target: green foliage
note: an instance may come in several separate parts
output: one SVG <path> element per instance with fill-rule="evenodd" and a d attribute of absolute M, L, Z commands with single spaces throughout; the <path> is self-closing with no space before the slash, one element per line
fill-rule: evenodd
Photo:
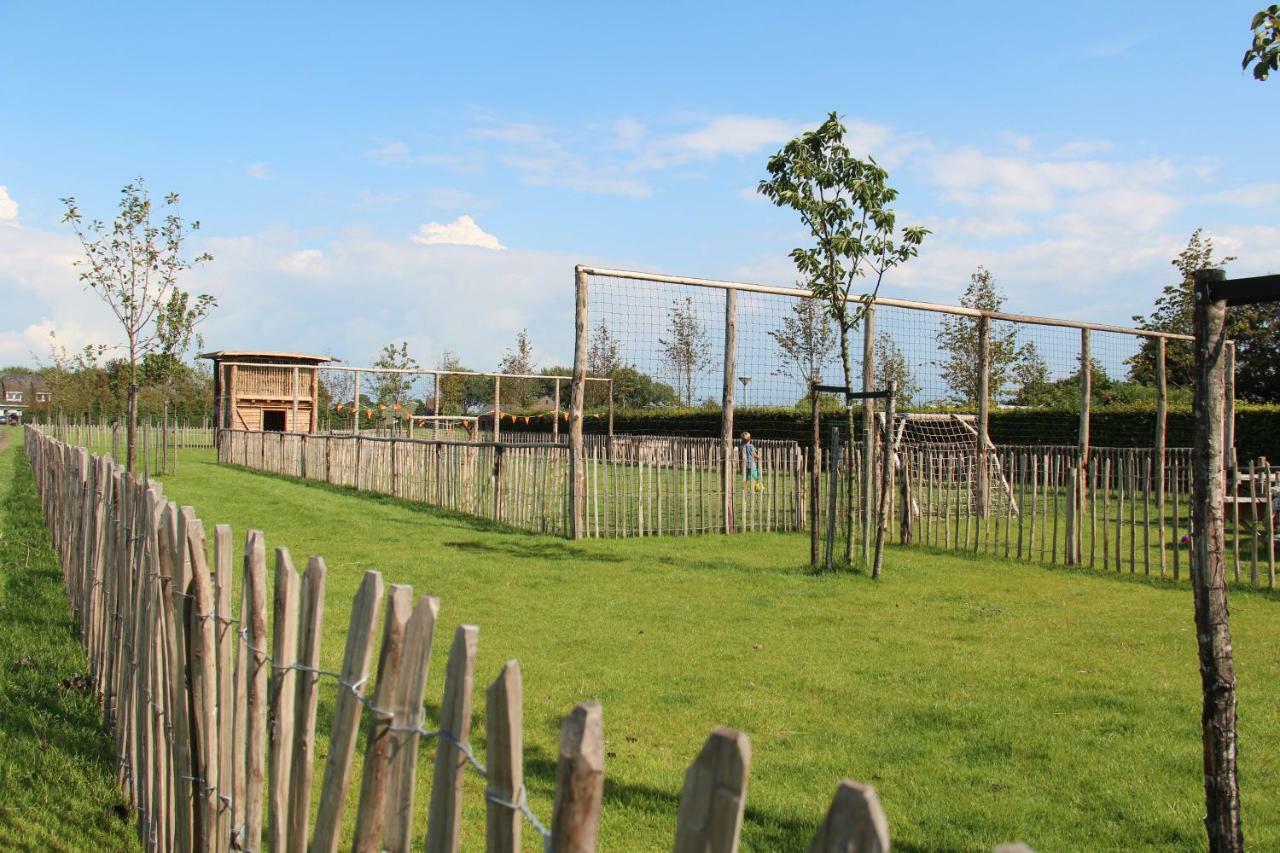
<path fill-rule="evenodd" d="M 1280 402 L 1280 303 L 1234 306 L 1227 313 L 1226 334 L 1236 342 L 1236 398 L 1254 402 Z M 1222 267 L 1236 259 L 1232 256 L 1216 257 L 1212 238 L 1198 228 L 1192 234 L 1186 247 L 1171 263 L 1178 270 L 1179 280 L 1165 286 L 1150 315 L 1133 317 L 1141 328 L 1180 334 L 1191 334 L 1194 309 L 1194 275 L 1197 270 Z M 1193 384 L 1193 353 L 1190 341 L 1168 340 L 1166 344 L 1166 372 L 1169 385 L 1190 388 Z M 1157 344 L 1155 339 L 1143 338 L 1137 353 L 1131 361 L 1130 378 L 1145 385 L 1154 385 Z"/>
<path fill-rule="evenodd" d="M 146 355 L 156 355 L 170 360 L 179 358 L 200 341 L 196 329 L 216 304 L 208 293 L 193 296 L 179 287 L 178 277 L 195 266 L 213 259 L 207 252 L 190 259 L 183 252 L 184 243 L 199 227 L 199 221 L 185 221 L 179 213 L 179 197 L 175 192 L 165 196 L 160 211 L 154 211 L 150 193 L 141 177 L 123 187 L 115 221 L 109 226 L 99 220 L 85 221 L 74 197 L 61 199 L 66 210 L 62 221 L 71 225 L 86 256 L 78 262 L 80 280 L 108 305 L 121 327 L 129 373 L 127 392 L 127 467 L 132 470 L 138 407 L 139 363 Z"/>
<path fill-rule="evenodd" d="M 899 229 L 891 206 L 899 193 L 888 185 L 888 173 L 871 158 L 857 158 L 844 142 L 845 128 L 835 111 L 818 127 L 790 141 L 767 162 L 768 178 L 759 182 L 758 191 L 776 205 L 796 211 L 815 242 L 812 246 L 795 248 L 790 255 L 807 286 L 823 303 L 838 332 L 846 387 L 853 387 L 848 334 L 860 320 L 870 297 L 878 292 L 884 273 L 914 257 L 929 230 L 915 225 Z M 854 286 L 866 276 L 873 282 L 867 297 L 855 298 Z M 851 312 L 851 299 L 860 305 Z"/>
<path fill-rule="evenodd" d="M 1261 81 L 1268 79 L 1270 72 L 1280 70 L 1280 5 L 1272 4 L 1254 15 L 1251 22 L 1252 40 L 1242 59 L 1242 70 L 1248 70 L 1253 65 L 1252 74 L 1255 79 Z"/>
<path fill-rule="evenodd" d="M 883 330 L 878 333 L 875 348 L 875 370 L 878 384 L 885 386 L 891 381 L 895 383 L 896 395 L 895 404 L 900 411 L 905 411 L 913 408 L 922 389 L 916 379 L 904 354 L 897 347 L 892 335 Z"/>
<path fill-rule="evenodd" d="M 944 356 L 939 365 L 944 383 L 951 392 L 947 400 L 961 405 L 976 406 L 979 396 L 980 372 L 980 346 L 979 319 L 975 317 L 944 315 L 935 338 Z M 990 351 L 988 388 L 990 399 L 999 399 L 1025 354 L 1017 345 L 1017 328 L 1011 325 L 1004 329 L 992 323 L 989 333 Z M 989 311 L 999 311 L 1007 297 L 996 288 L 992 273 L 980 265 L 971 276 L 970 282 L 960 300 L 962 307 Z M 1034 349 L 1026 356 L 1039 358 Z"/>
<path fill-rule="evenodd" d="M 389 407 L 412 405 L 408 396 L 412 387 L 413 379 L 412 374 L 384 373 L 372 375 L 372 392 L 376 403 Z M 393 342 L 385 345 L 379 356 L 373 363 L 373 367 L 393 370 L 412 370 L 420 368 L 420 364 L 410 354 L 405 340 L 397 347 Z"/>
<path fill-rule="evenodd" d="M 818 299 L 798 298 L 790 301 L 790 309 L 783 316 L 779 328 L 768 331 L 782 357 L 780 366 L 774 369 L 775 375 L 791 378 L 803 386 L 821 382 L 825 368 L 832 360 L 836 344 L 836 336 L 823 303 Z M 804 288 L 803 282 L 796 282 L 798 288 Z"/>

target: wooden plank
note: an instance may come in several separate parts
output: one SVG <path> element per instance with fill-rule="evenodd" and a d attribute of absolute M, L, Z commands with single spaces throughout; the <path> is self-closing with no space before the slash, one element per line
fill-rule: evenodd
<path fill-rule="evenodd" d="M 332 732 L 311 848 L 312 853 L 335 853 L 339 842 L 341 819 L 350 780 L 356 742 L 363 705 L 356 693 L 366 680 L 375 637 L 374 624 L 383 594 L 382 576 L 377 571 L 366 571 L 352 606 L 338 696 L 335 705 Z"/>
<path fill-rule="evenodd" d="M 416 730 L 423 725 L 423 698 L 428 676 L 434 632 L 438 620 L 439 602 L 437 597 L 424 595 L 419 598 L 407 627 L 400 677 L 392 708 L 395 713 L 395 731 L 392 735 L 391 775 L 388 785 L 391 795 L 388 799 L 382 846 L 393 853 L 405 853 L 411 846 L 413 834 L 413 811 L 416 783 L 417 759 L 420 737 Z"/>
<path fill-rule="evenodd" d="M 406 628 L 412 612 L 413 589 L 406 585 L 391 585 L 387 599 L 382 644 L 379 656 L 377 683 L 372 695 L 371 722 L 363 758 L 363 775 L 356 821 L 354 848 L 358 850 L 381 850 L 386 806 L 391 754 L 391 730 L 394 720 L 393 702 L 397 693 L 403 657 Z"/>
<path fill-rule="evenodd" d="M 232 575 L 233 551 L 232 529 L 228 524 L 215 525 L 214 552 L 215 625 L 217 638 L 217 691 L 219 762 L 219 775 L 217 781 L 219 797 L 218 841 L 217 850 L 226 851 L 230 849 L 233 826 L 234 782 L 233 757 L 235 738 L 234 724 L 235 720 L 232 655 L 233 648 Z"/>
<path fill-rule="evenodd" d="M 188 589 L 191 598 L 188 610 L 189 673 L 192 711 L 193 759 L 192 772 L 197 810 L 195 849 L 214 851 L 219 850 L 218 835 L 219 802 L 217 794 L 218 765 L 217 648 L 215 600 L 205 552 L 205 542 L 202 524 L 197 518 L 187 523 L 187 540 L 192 562 L 192 576 Z"/>
<path fill-rule="evenodd" d="M 734 515 L 733 496 L 735 483 L 734 472 L 734 401 L 735 397 L 737 341 L 737 293 L 733 290 L 725 290 L 724 342 L 722 372 L 722 412 L 720 438 L 722 454 L 721 463 L 721 476 L 723 527 L 725 533 L 734 532 L 736 528 Z"/>
<path fill-rule="evenodd" d="M 307 849 L 315 755 L 315 725 L 319 693 L 322 625 L 327 571 L 323 558 L 312 556 L 300 581 L 299 602 L 300 610 L 296 682 L 295 715 L 289 784 L 287 827 L 289 849 L 301 853 Z"/>
<path fill-rule="evenodd" d="M 1258 567 L 1259 549 L 1259 533 L 1261 529 L 1261 520 L 1258 515 L 1259 510 L 1257 484 L 1258 480 L 1256 461 L 1251 459 L 1249 463 L 1249 493 L 1251 509 L 1251 515 L 1249 527 L 1251 544 L 1250 555 L 1250 583 L 1256 588 L 1259 584 L 1259 571 Z M 1269 514 L 1270 508 L 1268 504 L 1265 511 Z M 1239 528 L 1237 528 L 1237 538 L 1239 535 Z M 1234 502 L 1238 504 L 1238 500 Z M 1265 502 L 1269 504 L 1269 500 Z"/>
<path fill-rule="evenodd" d="M 271 849 L 280 851 L 289 850 L 289 803 L 296 696 L 298 637 L 298 617 L 300 597 L 300 580 L 286 548 L 277 548 L 274 593 L 272 658 L 274 673 L 272 688 L 272 728 L 269 758 L 270 768 L 269 836 Z"/>
<path fill-rule="evenodd" d="M 439 730 L 442 734 L 437 744 L 432 788 L 429 807 L 426 846 L 429 853 L 451 853 L 458 850 L 461 829 L 462 787 L 468 757 L 458 746 L 469 747 L 475 660 L 479 629 L 473 625 L 459 625 L 456 630 L 447 665 L 445 687 L 440 709 Z"/>
<path fill-rule="evenodd" d="M 551 831 L 551 848 L 559 853 L 593 853 L 596 847 L 604 780 L 604 740 L 602 707 L 596 700 L 578 704 L 562 723 L 556 773 L 556 786 Z"/>
<path fill-rule="evenodd" d="M 247 634 L 241 653 L 248 651 L 251 656 L 246 673 L 246 748 L 244 830 L 241 840 L 241 850 L 261 850 L 263 815 L 263 791 L 265 778 L 266 730 L 268 713 L 270 662 L 267 652 L 267 594 L 265 540 L 260 530 L 249 530 L 245 542 L 242 622 Z"/>
<path fill-rule="evenodd" d="M 1264 492 L 1267 500 L 1265 529 L 1266 533 L 1268 568 L 1268 589 L 1274 589 L 1276 582 L 1276 552 L 1277 548 L 1275 524 L 1277 494 L 1271 466 L 1268 460 L 1264 457 L 1262 461 L 1265 483 Z"/>
<path fill-rule="evenodd" d="M 808 853 L 887 853 L 890 849 L 889 827 L 875 789 L 846 779 L 840 782 L 824 820 L 808 847 Z"/>
<path fill-rule="evenodd" d="M 746 799 L 751 757 L 750 743 L 746 734 L 733 729 L 717 727 L 712 731 L 699 754 L 686 772 L 677 819 L 674 853 L 735 853 L 738 849 Z"/>
<path fill-rule="evenodd" d="M 983 316 L 978 320 L 978 382 L 976 456 L 977 472 L 977 514 L 980 520 L 985 520 L 988 514 L 990 489 L 988 465 L 990 382 L 991 347 L 990 336 L 990 318 Z"/>
<path fill-rule="evenodd" d="M 518 661 L 509 659 L 486 692 L 486 752 L 487 774 L 486 799 L 486 836 L 488 853 L 517 853 L 521 848 L 522 813 L 509 805 L 519 805 L 524 793 L 523 768 L 523 713 L 521 668 Z"/>

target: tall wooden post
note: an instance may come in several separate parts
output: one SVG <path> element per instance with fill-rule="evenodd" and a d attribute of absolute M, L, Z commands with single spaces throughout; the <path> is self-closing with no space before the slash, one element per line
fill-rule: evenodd
<path fill-rule="evenodd" d="M 812 433 L 810 464 L 810 491 L 809 500 L 810 522 L 810 544 L 811 566 L 816 567 L 819 559 L 819 497 L 821 460 L 820 423 L 820 394 L 811 383 Z"/>
<path fill-rule="evenodd" d="M 289 431 L 294 432 L 300 432 L 298 419 L 299 415 L 300 373 L 299 367 L 295 366 L 292 369 L 292 406 L 290 427 Z"/>
<path fill-rule="evenodd" d="M 586 535 L 586 478 L 583 448 L 583 410 L 588 348 L 588 290 L 586 274 L 580 266 L 575 268 L 575 345 L 570 407 L 570 467 L 569 471 L 570 509 L 570 529 L 572 538 L 579 539 Z"/>
<path fill-rule="evenodd" d="M 361 371 L 356 369 L 354 383 L 354 432 L 358 437 L 360 429 L 361 399 Z"/>
<path fill-rule="evenodd" d="M 863 565 L 869 567 L 871 560 L 871 531 L 875 505 L 873 499 L 875 484 L 875 470 L 874 466 L 876 437 L 872 422 L 875 414 L 874 400 L 864 399 L 863 404 L 862 443 L 863 447 L 861 520 Z M 874 305 L 866 305 L 863 317 L 862 391 L 867 392 L 874 390 L 875 374 L 874 352 L 875 314 Z M 846 533 L 846 560 L 852 563 L 852 515 L 847 512 L 848 529 Z M 852 501 L 853 467 L 851 463 L 846 470 L 846 502 Z M 851 457 L 853 435 L 848 438 Z"/>
<path fill-rule="evenodd" d="M 1231 473 L 1231 494 L 1235 495 L 1239 477 L 1235 438 L 1235 393 L 1236 353 L 1234 341 L 1227 341 L 1224 356 L 1224 437 L 1223 441 L 1224 447 L 1225 464 Z"/>
<path fill-rule="evenodd" d="M 310 371 L 310 389 L 311 411 L 308 432 L 314 433 L 319 431 L 319 370 L 318 366 L 313 366 Z"/>
<path fill-rule="evenodd" d="M 500 440 L 500 420 L 501 416 L 500 403 L 500 387 L 501 377 L 497 375 L 494 376 L 493 415 L 493 441 L 497 444 Z"/>
<path fill-rule="evenodd" d="M 990 318 L 984 315 L 980 317 L 978 326 L 979 344 L 977 419 L 977 452 L 975 457 L 977 465 L 977 514 L 981 519 L 988 515 L 990 486 L 988 464 L 990 385 Z"/>
<path fill-rule="evenodd" d="M 552 430 L 553 442 L 558 444 L 560 414 L 561 407 L 560 402 L 560 379 L 556 378 L 553 383 L 554 385 L 554 404 Z"/>
<path fill-rule="evenodd" d="M 1162 578 L 1166 570 L 1166 521 L 1165 514 L 1166 492 L 1166 455 L 1167 389 L 1166 358 L 1166 339 L 1159 336 L 1156 340 L 1156 360 L 1155 369 L 1156 395 L 1156 415 L 1154 445 L 1156 476 L 1156 492 L 1158 527 L 1160 545 L 1159 550 L 1160 571 Z"/>
<path fill-rule="evenodd" d="M 1225 334 L 1226 301 L 1211 298 L 1211 285 L 1225 278 L 1222 270 L 1202 270 L 1195 273 L 1196 301 L 1194 315 L 1195 395 L 1192 576 L 1197 641 L 1203 694 L 1202 717 L 1204 778 L 1206 802 L 1205 824 L 1211 852 L 1244 850 L 1240 818 L 1240 801 L 1237 770 L 1236 687 L 1227 603 L 1224 506 L 1225 421 L 1229 347 Z"/>
<path fill-rule="evenodd" d="M 1092 383 L 1091 334 L 1089 328 L 1081 329 L 1080 356 L 1081 369 L 1080 376 L 1080 390 L 1081 402 L 1079 416 L 1078 439 L 1078 458 L 1072 483 L 1073 488 L 1072 507 L 1076 515 L 1068 551 L 1078 563 L 1083 526 L 1079 522 L 1087 508 L 1086 503 L 1086 481 L 1090 448 L 1090 427 Z"/>
<path fill-rule="evenodd" d="M 723 505 L 723 529 L 725 533 L 734 532 L 734 486 L 733 441 L 734 419 L 734 387 L 736 380 L 736 338 L 737 332 L 736 289 L 725 289 L 725 309 L 721 441 L 722 458 L 721 465 Z"/>
<path fill-rule="evenodd" d="M 433 374 L 434 397 L 433 402 L 433 440 L 439 441 L 439 418 L 441 406 L 441 398 L 440 375 L 439 371 Z"/>

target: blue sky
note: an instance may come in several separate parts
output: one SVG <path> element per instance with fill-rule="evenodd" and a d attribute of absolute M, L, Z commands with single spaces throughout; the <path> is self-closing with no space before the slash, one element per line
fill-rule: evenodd
<path fill-rule="evenodd" d="M 1280 271 L 1280 178 L 1275 169 L 1280 82 L 1258 83 L 1238 68 L 1257 1 L 1203 3 L 969 4 L 959 12 L 924 3 L 399 5 L 395 4 L 128 5 L 8 3 L 0 16 L 0 214 L 0 362 L 46 357 L 49 330 L 69 345 L 116 339 L 107 310 L 81 289 L 71 268 L 76 246 L 60 219 L 59 197 L 74 194 L 88 213 L 109 218 L 120 185 L 142 174 L 157 193 L 177 189 L 215 260 L 188 281 L 221 302 L 204 330 L 209 346 L 328 350 L 354 363 L 369 362 L 382 343 L 405 338 L 425 364 L 450 347 L 475 367 L 491 367 L 518 328 L 528 326 L 543 362 L 570 356 L 572 265 L 579 262 L 784 284 L 793 280 L 786 252 L 805 239 L 794 216 L 753 197 L 769 153 L 835 108 L 846 119 L 854 145 L 888 165 L 902 220 L 934 229 L 919 259 L 884 284 L 889 294 L 954 303 L 977 263 L 992 268 L 1012 310 L 1120 322 L 1145 309 L 1169 277 L 1168 262 L 1199 224 L 1235 255 L 1239 274 Z"/>

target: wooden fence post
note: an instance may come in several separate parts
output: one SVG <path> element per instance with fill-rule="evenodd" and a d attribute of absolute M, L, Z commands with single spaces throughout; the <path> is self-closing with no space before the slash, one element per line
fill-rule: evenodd
<path fill-rule="evenodd" d="M 871 532 L 874 507 L 871 497 L 874 493 L 875 475 L 872 464 L 875 457 L 876 436 L 872 421 L 874 417 L 874 399 L 864 399 L 862 428 L 863 432 L 862 463 L 861 525 L 864 567 L 871 564 Z M 863 313 L 862 391 L 867 392 L 874 390 L 875 374 L 875 309 L 874 304 L 867 304 Z M 853 517 L 852 517 L 854 437 L 850 431 L 847 441 L 850 463 L 846 468 L 845 482 L 846 490 L 846 532 L 845 555 L 846 563 L 852 563 Z"/>
<path fill-rule="evenodd" d="M 522 813 L 503 804 L 519 805 L 524 790 L 523 773 L 523 715 L 521 670 L 518 660 L 509 660 L 486 692 L 487 787 L 487 848 L 490 853 L 515 853 L 521 849 Z"/>
<path fill-rule="evenodd" d="M 450 652 L 438 727 L 441 734 L 437 747 L 428 818 L 426 848 L 429 853 L 451 853 L 458 849 L 461 826 L 461 793 L 467 758 L 458 745 L 469 747 L 475 660 L 479 629 L 473 625 L 458 625 Z"/>
<path fill-rule="evenodd" d="M 979 351 L 977 401 L 977 451 L 975 458 L 977 469 L 977 514 L 979 518 L 985 519 L 988 513 L 990 488 L 988 464 L 991 348 L 990 343 L 990 318 L 984 315 L 978 321 Z"/>
<path fill-rule="evenodd" d="M 808 847 L 808 853 L 836 853 L 844 851 L 856 851 L 860 853 L 888 853 L 890 846 L 888 822 L 879 803 L 875 789 L 849 780 L 841 780 L 825 818 Z"/>
<path fill-rule="evenodd" d="M 1154 449 L 1156 464 L 1156 497 L 1159 535 L 1159 561 L 1161 577 L 1166 573 L 1166 545 L 1167 541 L 1165 508 L 1166 504 L 1166 432 L 1167 410 L 1166 339 L 1159 336 L 1156 340 L 1156 362 L 1155 366 L 1156 402 Z M 1178 548 L 1176 540 L 1173 547 Z"/>
<path fill-rule="evenodd" d="M 434 633 L 439 611 L 439 601 L 437 597 L 423 595 L 419 599 L 407 627 L 401 667 L 402 671 L 392 709 L 395 713 L 395 731 L 392 736 L 391 772 L 382 846 L 393 853 L 407 853 L 412 843 L 413 811 L 420 735 L 416 731 L 423 723 L 423 698 L 428 675 Z"/>
<path fill-rule="evenodd" d="M 585 271 L 580 266 L 575 268 L 575 338 L 573 376 L 571 385 L 570 414 L 570 464 L 569 468 L 570 520 L 570 536 L 574 539 L 584 538 L 587 534 L 587 512 L 586 493 L 587 487 L 583 435 L 583 412 L 588 350 L 588 283 Z"/>
<path fill-rule="evenodd" d="M 595 853 L 604 781 L 604 740 L 602 708 L 597 701 L 579 703 L 562 723 L 556 778 L 556 790 L 553 810 L 551 848 L 559 853 Z"/>
<path fill-rule="evenodd" d="M 269 832 L 272 850 L 289 851 L 290 776 L 292 768 L 293 731 L 295 714 L 298 637 L 299 588 L 300 580 L 286 548 L 277 548 L 274 594 L 273 635 L 272 655 L 274 663 L 274 676 L 272 686 L 272 733 L 270 745 L 270 793 Z"/>
<path fill-rule="evenodd" d="M 312 556 L 302 577 L 299 597 L 300 621 L 297 662 L 300 668 L 296 681 L 295 716 L 290 774 L 289 809 L 287 824 L 289 849 L 301 853 L 306 850 L 308 836 L 315 754 L 315 725 L 318 701 L 319 668 L 327 566 L 319 556 Z"/>
<path fill-rule="evenodd" d="M 1195 337 L 1195 423 L 1193 499 L 1193 559 L 1192 570 L 1196 630 L 1203 694 L 1202 717 L 1204 779 L 1207 815 L 1204 819 L 1211 851 L 1243 851 L 1237 767 L 1236 688 L 1228 614 L 1225 570 L 1224 477 L 1226 422 L 1228 343 L 1225 336 L 1226 300 L 1211 297 L 1212 284 L 1225 279 L 1222 270 L 1204 270 L 1196 272 Z"/>
<path fill-rule="evenodd" d="M 366 571 L 352 607 L 340 680 L 341 687 L 335 705 L 332 731 L 311 849 L 314 853 L 335 853 L 339 842 L 342 812 L 349 784 L 359 724 L 363 706 L 356 694 L 367 679 L 375 636 L 374 625 L 383 594 L 382 576 L 377 571 Z"/>
<path fill-rule="evenodd" d="M 731 533 L 735 531 L 734 502 L 735 478 L 734 473 L 734 402 L 736 375 L 737 306 L 737 291 L 729 287 L 725 292 L 724 344 L 723 363 L 722 414 L 720 435 L 721 443 L 721 466 L 722 524 L 724 533 Z"/>
<path fill-rule="evenodd" d="M 242 850 L 261 850 L 263 798 L 270 663 L 267 654 L 267 630 L 266 607 L 267 597 L 265 540 L 260 530 L 249 530 L 246 538 L 244 558 L 243 598 L 241 608 L 241 622 L 246 635 L 241 645 L 240 655 L 251 654 L 251 663 L 247 663 L 245 677 L 247 690 L 244 707 L 246 714 L 244 833 L 240 840 Z"/>
<path fill-rule="evenodd" d="M 403 657 L 405 636 L 413 602 L 412 587 L 405 585 L 391 585 L 388 596 L 382 644 L 379 656 L 377 685 L 372 695 L 372 719 L 363 760 L 363 775 L 356 821 L 354 850 L 380 850 L 385 815 L 390 764 L 391 729 L 395 715 L 391 708 L 397 691 Z"/>
<path fill-rule="evenodd" d="M 716 727 L 711 733 L 699 754 L 686 772 L 678 815 L 674 849 L 675 853 L 733 853 L 737 851 L 745 807 L 751 758 L 750 742 L 746 734 L 729 728 Z"/>
<path fill-rule="evenodd" d="M 191 697 L 193 750 L 192 775 L 198 814 L 195 849 L 218 851 L 218 769 L 217 648 L 215 621 L 215 602 L 205 554 L 205 541 L 202 524 L 195 518 L 187 524 L 187 540 L 192 562 L 192 575 L 188 590 L 187 620 L 189 654 L 188 661 Z"/>

